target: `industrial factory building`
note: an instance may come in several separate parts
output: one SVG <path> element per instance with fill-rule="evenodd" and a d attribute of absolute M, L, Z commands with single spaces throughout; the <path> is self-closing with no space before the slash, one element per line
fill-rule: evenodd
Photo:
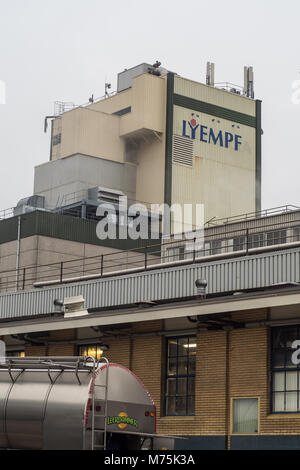
<path fill-rule="evenodd" d="M 152 66 L 148 64 L 141 64 L 118 74 L 118 88 L 116 93 L 109 94 L 107 86 L 104 99 L 95 100 L 92 96 L 86 105 L 76 106 L 72 103 L 56 103 L 55 115 L 45 117 L 45 131 L 51 121 L 50 162 L 35 167 L 34 194 L 38 207 L 63 212 L 79 213 L 88 219 L 95 211 L 94 206 L 101 201 L 117 202 L 122 195 L 127 197 L 130 203 L 157 204 L 203 204 L 205 208 L 205 219 L 222 218 L 261 210 L 261 101 L 254 99 L 252 67 L 245 67 L 244 88 L 227 84 L 215 84 L 214 64 L 208 63 L 206 84 L 186 79 L 161 67 L 158 62 Z"/>
<path fill-rule="evenodd" d="M 140 65 L 119 73 L 117 93 L 111 94 L 107 83 L 105 98 L 97 100 L 92 96 L 84 107 L 68 103 L 57 103 L 55 113 L 46 117 L 45 128 L 51 131 L 50 161 L 36 167 L 33 195 L 23 199 L 10 211 L 2 212 L 0 224 L 0 338 L 6 344 L 7 357 L 30 356 L 83 356 L 104 357 L 128 368 L 139 377 L 150 393 L 156 407 L 156 429 L 158 433 L 185 437 L 176 441 L 176 449 L 295 449 L 300 447 L 300 368 L 294 357 L 294 341 L 300 340 L 300 208 L 291 206 L 261 212 L 261 102 L 254 99 L 252 67 L 245 67 L 244 87 L 215 83 L 213 64 L 208 64 L 205 84 L 192 81 L 164 69 L 157 63 Z M 153 208 L 152 204 L 204 204 L 204 238 L 200 245 L 193 241 L 197 222 L 192 218 L 190 240 L 162 237 L 161 226 L 151 239 L 101 239 L 97 236 L 98 208 L 107 202 L 116 208 L 116 225 L 125 216 L 120 201 L 125 195 L 129 202 Z M 126 212 L 123 225 L 135 223 Z M 155 212 L 156 220 L 160 224 L 160 214 Z M 171 231 L 176 232 L 174 218 Z"/>
<path fill-rule="evenodd" d="M 97 358 L 103 356 L 132 370 L 144 383 L 156 405 L 156 430 L 161 434 L 184 436 L 185 440 L 176 440 L 176 449 L 294 449 L 300 446 L 299 381 L 299 365 L 292 360 L 294 341 L 299 340 L 300 264 L 300 210 L 291 206 L 254 216 L 249 214 L 238 219 L 216 222 L 206 229 L 206 246 L 202 251 L 184 256 L 185 241 L 180 248 L 177 240 L 168 244 L 175 244 L 171 255 L 165 256 L 166 249 L 171 247 L 164 244 L 156 263 L 136 268 L 121 265 L 112 267 L 110 272 L 84 277 L 71 272 L 62 279 L 35 279 L 36 288 L 0 293 L 0 335 L 6 346 L 8 356 L 58 356 L 91 355 Z M 53 301 L 60 300 L 67 305 L 75 296 L 75 302 L 81 299 L 82 307 L 73 312 L 57 306 Z"/>

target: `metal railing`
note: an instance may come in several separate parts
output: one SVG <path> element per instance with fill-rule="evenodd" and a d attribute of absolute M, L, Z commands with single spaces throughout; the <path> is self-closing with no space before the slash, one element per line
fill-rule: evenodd
<path fill-rule="evenodd" d="M 0 210 L 0 220 L 2 220 L 10 218 L 14 216 L 14 210 L 15 208 L 13 207 L 11 208 Z"/>
<path fill-rule="evenodd" d="M 219 82 L 214 84 L 215 87 L 220 89 L 224 89 L 227 91 L 235 93 L 240 95 L 244 95 L 244 89 L 242 86 L 233 84 L 229 82 Z"/>
<path fill-rule="evenodd" d="M 261 218 L 265 217 L 274 216 L 294 211 L 299 210 L 300 208 L 299 206 L 291 205 L 286 205 L 280 206 L 274 208 L 266 209 L 259 211 L 241 214 L 235 216 L 231 216 L 226 218 L 213 218 L 206 222 L 206 226 L 215 226 L 225 224 L 247 221 L 251 219 Z"/>
<path fill-rule="evenodd" d="M 213 235 L 205 236 L 201 239 L 194 238 L 190 240 L 184 239 L 159 242 L 140 248 L 124 251 L 117 251 L 96 256 L 57 261 L 49 264 L 24 266 L 17 269 L 0 271 L 0 292 L 4 292 L 33 289 L 33 288 L 95 279 L 130 274 L 146 270 L 161 269 L 172 266 L 200 262 L 211 262 L 224 257 L 246 256 L 269 250 L 276 250 L 300 245 L 300 217 L 290 222 L 281 222 L 265 224 L 261 227 L 230 230 L 226 226 Z"/>
<path fill-rule="evenodd" d="M 100 101 L 102 101 L 117 94 L 116 90 L 111 92 L 106 94 L 100 97 L 94 98 L 90 101 L 84 103 L 80 105 L 78 105 L 73 102 L 69 102 L 55 101 L 54 104 L 54 115 L 58 117 L 65 112 L 67 112 L 77 108 L 90 106 Z"/>

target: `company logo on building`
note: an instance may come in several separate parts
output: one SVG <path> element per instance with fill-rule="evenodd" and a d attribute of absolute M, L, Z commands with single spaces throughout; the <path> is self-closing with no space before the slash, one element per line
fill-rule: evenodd
<path fill-rule="evenodd" d="M 220 147 L 229 148 L 233 148 L 237 152 L 242 144 L 242 136 L 237 134 L 226 131 L 220 130 L 210 127 L 204 125 L 194 117 L 194 113 L 192 113 L 192 118 L 188 121 L 183 119 L 182 126 L 182 136 L 187 138 L 200 140 L 202 142 L 209 144 L 217 145 Z M 199 115 L 195 116 L 199 118 Z"/>
<path fill-rule="evenodd" d="M 137 428 L 138 428 L 138 421 L 134 418 L 129 418 L 126 412 L 120 412 L 118 416 L 112 416 L 114 417 L 108 416 L 107 419 L 107 423 L 108 425 L 117 424 L 120 429 L 122 430 L 126 429 L 128 425 L 131 425 Z"/>

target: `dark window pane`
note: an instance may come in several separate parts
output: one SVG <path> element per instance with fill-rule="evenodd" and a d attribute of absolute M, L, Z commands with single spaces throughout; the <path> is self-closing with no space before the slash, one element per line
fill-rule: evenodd
<path fill-rule="evenodd" d="M 196 355 L 194 354 L 189 356 L 189 374 L 195 374 L 196 370 Z"/>
<path fill-rule="evenodd" d="M 195 395 L 195 377 L 189 377 L 188 382 L 188 395 Z"/>
<path fill-rule="evenodd" d="M 188 338 L 181 338 L 179 339 L 178 340 L 178 356 L 185 356 L 189 353 L 188 352 L 189 347 L 188 349 L 189 344 L 188 342 Z"/>
<path fill-rule="evenodd" d="M 186 415 L 186 409 L 187 397 L 185 396 L 180 396 L 182 397 L 177 396 L 176 399 L 176 414 L 181 415 Z"/>
<path fill-rule="evenodd" d="M 167 397 L 166 400 L 166 411 L 167 415 L 175 415 L 176 413 L 176 398 L 174 397 Z"/>
<path fill-rule="evenodd" d="M 276 328 L 272 329 L 273 337 L 273 349 L 277 349 L 284 348 L 285 346 L 284 334 L 284 330 L 280 328 L 276 329 L 274 329 Z"/>
<path fill-rule="evenodd" d="M 175 339 L 171 339 L 173 340 L 169 340 L 168 345 L 168 356 L 177 356 L 177 340 Z"/>
<path fill-rule="evenodd" d="M 275 351 L 273 354 L 272 360 L 273 362 L 273 367 L 276 368 L 284 368 L 285 366 L 285 354 L 284 350 L 278 350 L 280 351 Z"/>
<path fill-rule="evenodd" d="M 297 328 L 293 327 L 295 328 L 285 328 L 285 347 L 287 348 L 291 348 L 293 341 L 294 341 L 300 338 L 298 338 L 298 333 Z"/>
<path fill-rule="evenodd" d="M 167 382 L 167 394 L 168 396 L 172 395 L 175 396 L 176 394 L 176 380 L 175 378 L 173 379 L 168 379 Z"/>
<path fill-rule="evenodd" d="M 178 375 L 187 375 L 188 371 L 188 358 L 186 357 L 178 357 Z"/>
<path fill-rule="evenodd" d="M 177 361 L 176 357 L 170 357 L 168 363 L 168 375 L 176 375 L 176 367 Z"/>
<path fill-rule="evenodd" d="M 187 378 L 178 378 L 177 381 L 177 395 L 178 395 L 182 396 L 187 394 Z"/>
<path fill-rule="evenodd" d="M 190 415 L 194 415 L 195 413 L 195 397 L 193 396 L 188 396 L 187 401 L 187 406 L 188 406 L 187 410 L 187 414 Z"/>

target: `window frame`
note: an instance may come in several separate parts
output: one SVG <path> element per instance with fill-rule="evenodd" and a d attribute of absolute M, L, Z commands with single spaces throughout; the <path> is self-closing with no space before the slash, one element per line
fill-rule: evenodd
<path fill-rule="evenodd" d="M 164 383 L 163 410 L 163 417 L 192 417 L 196 416 L 195 409 L 195 402 L 194 403 L 194 413 L 187 413 L 188 407 L 188 400 L 186 399 L 186 414 L 167 414 L 167 399 L 169 395 L 167 393 L 168 379 L 171 378 L 177 379 L 178 378 L 185 378 L 189 379 L 190 377 L 194 377 L 194 395 L 190 395 L 186 393 L 185 397 L 193 396 L 195 400 L 196 396 L 196 371 L 197 349 L 196 345 L 195 364 L 195 374 L 177 374 L 170 376 L 168 373 L 168 364 L 169 356 L 168 352 L 169 340 L 177 340 L 185 338 L 190 342 L 190 338 L 194 338 L 197 345 L 197 334 L 188 334 L 190 335 L 169 336 L 165 337 L 165 354 Z M 178 365 L 178 357 L 178 342 L 177 345 L 177 356 L 176 354 L 177 363 Z M 187 379 L 186 392 L 188 392 L 188 381 Z"/>
<path fill-rule="evenodd" d="M 230 434 L 233 436 L 256 436 L 260 434 L 260 396 L 254 396 L 250 395 L 252 396 L 237 396 L 231 397 L 231 410 L 230 417 L 231 415 L 230 424 Z M 253 399 L 257 400 L 257 432 L 251 433 L 242 433 L 234 432 L 234 400 L 251 400 L 249 399 L 255 400 Z"/>
<path fill-rule="evenodd" d="M 300 415 L 300 364 L 293 367 L 286 367 L 286 356 L 285 359 L 285 366 L 281 368 L 275 368 L 273 364 L 274 364 L 274 354 L 275 348 L 273 348 L 274 338 L 274 334 L 275 330 L 296 328 L 299 333 L 299 340 L 300 338 L 300 327 L 299 323 L 294 325 L 286 325 L 274 327 L 270 327 L 270 392 L 270 405 L 269 409 L 271 415 L 278 415 L 282 414 L 287 415 L 296 414 Z M 274 380 L 274 372 L 285 372 L 285 386 L 283 391 L 285 404 L 286 404 L 286 395 L 287 391 L 293 393 L 297 393 L 297 409 L 299 406 L 299 409 L 290 411 L 285 410 L 283 411 L 275 411 L 273 403 L 273 396 L 277 392 L 273 390 Z M 286 390 L 286 372 L 298 372 L 297 377 L 297 390 Z M 286 349 L 285 347 L 281 349 Z"/>
<path fill-rule="evenodd" d="M 167 262 L 174 262 L 181 261 L 185 259 L 186 252 L 185 249 L 185 245 L 177 245 L 179 246 L 167 247 L 166 251 L 167 255 Z"/>

